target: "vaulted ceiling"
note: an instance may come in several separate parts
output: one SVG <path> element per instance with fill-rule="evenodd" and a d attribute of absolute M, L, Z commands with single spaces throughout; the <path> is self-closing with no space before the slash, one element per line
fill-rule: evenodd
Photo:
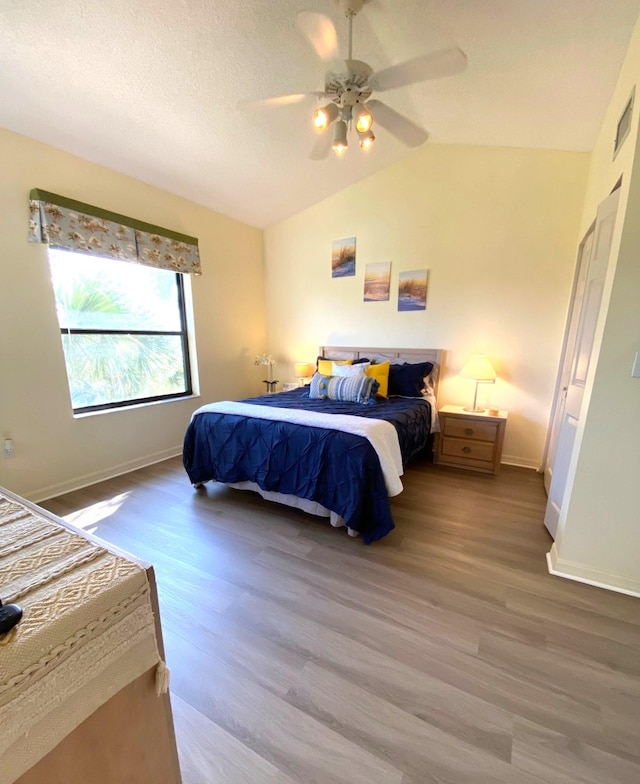
<path fill-rule="evenodd" d="M 0 125 L 177 194 L 261 228 L 278 221 L 413 153 L 380 127 L 374 147 L 365 153 L 352 143 L 345 155 L 314 162 L 307 157 L 316 137 L 310 121 L 314 100 L 267 109 L 238 109 L 237 101 L 323 89 L 325 67 L 295 23 L 299 10 L 325 13 L 335 24 L 341 56 L 346 57 L 347 23 L 334 0 L 65 0 L 64 4 L 43 0 L 0 0 Z M 459 45 L 470 61 L 464 73 L 384 93 L 386 103 L 429 131 L 428 144 L 475 144 L 587 151 L 593 146 L 640 8 L 639 0 L 371 0 L 354 21 L 353 56 L 377 70 L 421 54 Z"/>

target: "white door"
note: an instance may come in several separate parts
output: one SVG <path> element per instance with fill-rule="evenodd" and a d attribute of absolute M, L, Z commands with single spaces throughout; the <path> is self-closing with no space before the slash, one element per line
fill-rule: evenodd
<path fill-rule="evenodd" d="M 557 432 L 551 434 L 549 453 L 554 458 L 548 461 L 549 476 L 548 499 L 544 522 L 551 535 L 555 538 L 564 497 L 568 471 L 580 418 L 586 380 L 592 358 L 596 326 L 600 309 L 605 278 L 608 266 L 619 195 L 619 188 L 600 205 L 593 233 L 585 238 L 581 263 L 585 270 L 578 273 L 576 295 L 580 294 L 580 301 L 568 323 L 567 348 L 565 362 L 566 373 L 561 374 L 561 388 L 554 425 Z"/>
<path fill-rule="evenodd" d="M 549 495 L 557 451 L 558 439 L 561 424 L 564 416 L 566 397 L 575 354 L 576 342 L 582 309 L 588 269 L 592 251 L 595 226 L 595 221 L 581 243 L 579 249 L 573 288 L 565 330 L 564 344 L 560 362 L 560 369 L 556 386 L 544 463 L 544 488 Z"/>

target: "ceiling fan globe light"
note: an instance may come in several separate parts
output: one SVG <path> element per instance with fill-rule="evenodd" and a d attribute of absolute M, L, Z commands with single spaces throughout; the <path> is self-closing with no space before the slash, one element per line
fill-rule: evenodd
<path fill-rule="evenodd" d="M 367 110 L 362 110 L 357 117 L 356 124 L 356 130 L 361 133 L 368 132 L 372 126 L 373 120 L 372 116 Z"/>
<path fill-rule="evenodd" d="M 315 110 L 313 114 L 313 124 L 315 129 L 322 131 L 326 129 L 336 118 L 339 112 L 337 105 L 332 102 L 325 106 Z"/>
<path fill-rule="evenodd" d="M 367 132 L 359 134 L 359 144 L 362 149 L 369 149 L 373 144 L 375 137 L 371 130 L 368 130 Z"/>
<path fill-rule="evenodd" d="M 315 109 L 313 116 L 313 125 L 316 130 L 323 130 L 327 128 L 329 123 L 328 121 L 328 117 L 324 109 Z"/>

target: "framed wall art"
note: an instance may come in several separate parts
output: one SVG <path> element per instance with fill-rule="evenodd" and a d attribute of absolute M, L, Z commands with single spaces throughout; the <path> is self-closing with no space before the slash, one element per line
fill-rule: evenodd
<path fill-rule="evenodd" d="M 428 283 L 428 269 L 405 271 L 399 273 L 398 290 L 398 311 L 408 311 L 425 310 L 426 306 Z"/>
<path fill-rule="evenodd" d="M 391 268 L 391 261 L 387 262 L 381 262 L 369 263 L 365 265 L 364 293 L 363 302 L 388 301 L 389 299 Z"/>
<path fill-rule="evenodd" d="M 332 244 L 331 269 L 332 278 L 354 276 L 356 267 L 356 238 L 352 237 L 333 241 Z"/>

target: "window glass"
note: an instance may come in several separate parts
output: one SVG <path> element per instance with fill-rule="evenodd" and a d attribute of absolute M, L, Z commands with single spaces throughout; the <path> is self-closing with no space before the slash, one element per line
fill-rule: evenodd
<path fill-rule="evenodd" d="M 128 329 L 145 330 L 180 330 L 180 314 L 178 309 L 177 278 L 173 272 L 119 260 L 105 259 L 74 252 L 50 249 L 49 253 L 60 328 Z"/>
<path fill-rule="evenodd" d="M 176 273 L 123 261 L 102 258 L 50 248 L 49 257 L 58 319 L 61 332 L 73 411 L 85 411 L 183 395 L 191 393 L 186 318 L 181 276 Z"/>

